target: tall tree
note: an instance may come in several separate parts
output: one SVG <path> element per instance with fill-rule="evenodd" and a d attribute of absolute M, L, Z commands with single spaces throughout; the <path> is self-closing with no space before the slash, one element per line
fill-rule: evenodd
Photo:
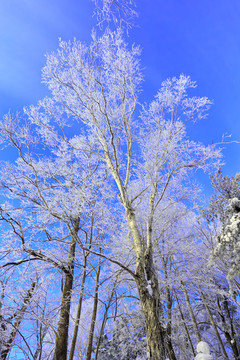
<path fill-rule="evenodd" d="M 122 38 L 121 31 L 112 33 L 108 30 L 100 39 L 93 35 L 93 41 L 89 47 L 78 42 L 68 43 L 61 41 L 58 52 L 47 57 L 47 64 L 43 71 L 43 79 L 52 93 L 52 98 L 41 101 L 37 107 L 30 107 L 26 112 L 29 118 L 37 127 L 46 141 L 63 141 L 76 152 L 97 154 L 99 162 L 106 165 L 113 181 L 113 185 L 107 180 L 109 188 L 125 212 L 126 226 L 130 233 L 129 241 L 133 244 L 135 266 L 130 268 L 122 265 L 133 277 L 137 286 L 142 307 L 145 316 L 149 359 L 165 359 L 164 337 L 164 330 L 162 326 L 161 303 L 158 279 L 154 263 L 155 240 L 153 234 L 157 211 L 167 196 L 176 194 L 183 182 L 189 180 L 193 170 L 198 169 L 208 170 L 219 164 L 220 151 L 213 145 L 206 147 L 187 138 L 186 131 L 186 123 L 205 117 L 210 102 L 207 98 L 187 97 L 187 89 L 196 87 L 194 83 L 184 75 L 164 82 L 154 101 L 148 106 L 143 106 L 140 117 L 137 108 L 139 91 L 142 78 L 138 59 L 139 49 L 134 46 L 129 50 Z M 74 126 L 76 136 L 72 138 L 62 136 L 62 130 L 72 119 L 80 121 L 82 125 Z M 144 202 L 145 214 L 143 219 L 138 216 L 138 209 Z M 84 133 L 87 140 L 77 134 Z"/>
<path fill-rule="evenodd" d="M 82 153 L 84 159 L 78 156 L 76 160 L 73 150 L 68 153 L 66 146 L 57 142 L 52 138 L 42 147 L 43 137 L 37 135 L 32 125 L 28 122 L 19 124 L 18 119 L 12 119 L 11 115 L 7 115 L 1 125 L 1 139 L 3 144 L 10 146 L 18 152 L 18 158 L 15 164 L 6 163 L 2 164 L 1 173 L 1 185 L 3 197 L 10 199 L 9 204 L 5 203 L 1 208 L 2 231 L 9 234 L 7 239 L 15 242 L 14 250 L 10 244 L 1 250 L 4 257 L 4 268 L 15 266 L 23 266 L 34 262 L 47 264 L 51 268 L 56 269 L 62 273 L 62 295 L 59 320 L 56 332 L 55 351 L 54 357 L 58 359 L 66 359 L 67 355 L 70 311 L 73 286 L 77 242 L 80 238 L 77 233 L 85 227 L 85 232 L 89 230 L 89 224 L 97 198 L 100 205 L 100 198 L 99 187 L 101 183 L 101 170 L 96 171 L 98 159 L 89 153 Z M 85 155 L 89 160 L 85 162 Z M 9 233 L 9 227 L 13 231 Z"/>

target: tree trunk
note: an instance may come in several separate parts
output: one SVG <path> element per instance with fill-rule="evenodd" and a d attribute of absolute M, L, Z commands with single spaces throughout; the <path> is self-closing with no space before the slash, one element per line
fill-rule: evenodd
<path fill-rule="evenodd" d="M 99 257 L 97 273 L 96 274 L 95 286 L 94 293 L 94 300 L 92 317 L 90 327 L 87 350 L 86 357 L 85 359 L 87 360 L 91 360 L 92 348 L 93 342 L 93 338 L 95 327 L 97 314 L 98 300 L 98 296 L 99 282 L 101 267 L 101 258 Z"/>
<path fill-rule="evenodd" d="M 182 280 L 181 283 L 181 284 L 184 294 L 187 306 L 190 313 L 191 318 L 197 339 L 197 342 L 200 342 L 201 340 L 201 336 L 198 327 L 196 319 L 192 309 L 190 301 L 187 290 Z"/>
<path fill-rule="evenodd" d="M 227 341 L 229 344 L 231 346 L 234 357 L 235 360 L 237 360 L 240 358 L 239 355 L 240 355 L 238 350 L 236 341 L 235 339 L 236 335 L 235 331 L 231 317 L 229 309 L 228 302 L 227 298 L 224 295 L 223 302 L 223 307 L 228 318 L 230 323 L 231 330 L 231 334 L 229 333 L 227 323 L 223 312 L 220 304 L 219 297 L 217 300 L 218 307 L 220 316 L 223 324 L 223 332 Z"/>
<path fill-rule="evenodd" d="M 123 184 L 118 171 L 118 166 L 115 168 L 111 158 L 107 142 L 103 138 L 99 138 L 102 143 L 105 153 L 106 162 L 120 192 L 119 198 L 126 211 L 126 218 L 131 231 L 134 244 L 134 249 L 136 256 L 136 267 L 135 280 L 138 290 L 141 304 L 145 319 L 148 354 L 148 359 L 153 360 L 165 360 L 164 333 L 163 324 L 161 323 L 162 317 L 162 308 L 157 277 L 154 270 L 154 267 L 152 251 L 152 227 L 154 203 L 154 195 L 150 200 L 151 204 L 150 205 L 151 209 L 147 226 L 147 240 L 145 243 L 140 234 L 134 210 L 131 203 L 128 198 L 126 188 Z M 127 183 L 127 177 L 125 183 Z M 151 288 L 149 293 L 149 287 Z"/>
<path fill-rule="evenodd" d="M 27 293 L 27 294 L 24 299 L 23 304 L 20 309 L 17 313 L 16 319 L 14 324 L 13 325 L 13 329 L 10 334 L 8 339 L 7 343 L 3 344 L 5 345 L 5 349 L 0 353 L 0 358 L 1 360 L 5 360 L 7 357 L 10 351 L 15 338 L 18 331 L 23 318 L 24 314 L 31 299 L 33 295 L 34 290 L 36 285 L 36 282 L 32 282 L 31 286 Z"/>
<path fill-rule="evenodd" d="M 170 290 L 168 283 L 167 263 L 163 258 L 164 273 L 165 275 L 166 288 L 167 298 L 167 323 L 166 330 L 165 343 L 166 347 L 169 357 L 170 360 L 177 360 L 176 357 L 173 347 L 172 342 L 172 302 Z"/>
<path fill-rule="evenodd" d="M 228 355 L 226 351 L 220 335 L 217 328 L 216 324 L 213 318 L 212 314 L 206 301 L 205 297 L 200 289 L 200 292 L 202 299 L 204 305 L 206 309 L 209 316 L 210 321 L 214 329 L 219 342 L 220 346 L 222 350 L 223 356 L 224 354 L 225 359 L 229 359 Z"/>
<path fill-rule="evenodd" d="M 115 289 L 115 284 L 114 286 L 109 299 L 107 305 L 105 305 L 105 310 L 104 315 L 101 326 L 100 332 L 99 334 L 97 343 L 95 353 L 95 360 L 99 359 L 98 358 L 99 349 L 101 344 L 103 333 L 107 320 L 107 316 L 109 308 L 110 308 L 111 304 Z"/>
<path fill-rule="evenodd" d="M 71 236 L 71 240 L 69 245 L 68 256 L 67 265 L 68 263 L 68 271 L 65 275 L 65 280 L 62 297 L 61 303 L 59 320 L 57 330 L 53 360 L 66 360 L 67 358 L 68 343 L 69 323 L 71 299 L 73 284 L 74 262 L 75 258 L 76 238 L 75 234 L 78 232 L 79 226 L 79 220 L 76 220 L 73 231 L 75 233 Z"/>
<path fill-rule="evenodd" d="M 192 349 L 193 356 L 194 358 L 196 354 L 192 343 L 188 328 L 187 327 L 184 317 L 183 313 L 181 309 L 181 308 L 176 292 L 175 293 L 176 299 L 178 306 L 181 317 L 183 321 L 184 326 L 186 333 L 191 349 Z"/>
<path fill-rule="evenodd" d="M 65 282 L 62 296 L 60 316 L 58 324 L 57 333 L 55 343 L 55 350 L 53 360 L 66 360 L 67 358 L 68 337 L 69 325 L 69 319 L 71 299 L 71 295 L 73 283 L 73 275 L 70 273 L 65 275 Z"/>
<path fill-rule="evenodd" d="M 148 354 L 148 359 L 153 360 L 164 360 L 165 356 L 164 337 L 165 333 L 161 319 L 163 322 L 162 313 L 162 305 L 160 299 L 158 280 L 154 270 L 151 241 L 150 236 L 145 251 L 143 241 L 141 238 L 137 225 L 135 215 L 130 206 L 126 212 L 128 223 L 131 229 L 135 247 L 136 259 L 136 274 L 135 279 L 139 294 L 141 304 L 145 319 Z"/>
<path fill-rule="evenodd" d="M 86 255 L 84 255 L 84 260 L 83 271 L 82 280 L 79 298 L 77 311 L 76 318 L 73 335 L 70 351 L 69 357 L 68 360 L 73 360 L 74 353 L 76 344 L 78 331 L 79 327 L 80 320 L 82 307 L 83 296 L 85 285 L 86 276 L 86 272 L 87 258 L 88 254 Z"/>
<path fill-rule="evenodd" d="M 42 358 L 43 342 L 45 336 L 46 336 L 48 329 L 46 326 L 42 333 L 40 333 L 40 337 L 38 345 L 33 357 L 33 360 L 40 360 Z"/>
<path fill-rule="evenodd" d="M 165 360 L 164 337 L 164 332 L 161 324 L 160 323 L 160 309 L 161 305 L 158 299 L 154 295 L 152 296 L 149 294 L 143 283 L 142 278 L 137 281 L 138 290 L 143 312 L 145 317 L 146 330 L 148 353 L 148 359 L 155 360 Z"/>

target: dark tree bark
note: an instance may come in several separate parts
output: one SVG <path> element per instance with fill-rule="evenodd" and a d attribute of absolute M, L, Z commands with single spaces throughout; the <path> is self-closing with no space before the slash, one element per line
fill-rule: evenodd
<path fill-rule="evenodd" d="M 109 297 L 107 305 L 105 305 L 105 310 L 104 315 L 101 326 L 100 331 L 98 338 L 98 339 L 95 352 L 95 360 L 99 359 L 98 358 L 99 350 L 101 343 L 102 338 L 104 330 L 106 324 L 108 311 L 111 305 L 113 296 L 115 291 L 115 284 L 114 286 L 111 293 L 110 298 Z"/>
<path fill-rule="evenodd" d="M 234 357 L 235 360 L 238 360 L 240 357 L 235 337 L 236 337 L 236 335 L 229 309 L 228 303 L 228 299 L 224 296 L 223 300 L 222 305 L 224 312 L 222 310 L 220 302 L 220 300 L 218 297 L 217 301 L 219 312 L 223 326 L 223 332 L 225 337 L 227 341 L 231 347 Z M 231 333 L 228 330 L 226 319 L 224 315 L 224 313 L 226 314 L 228 319 L 230 323 Z"/>
<path fill-rule="evenodd" d="M 170 289 L 168 285 L 166 285 L 167 305 L 167 322 L 165 338 L 165 344 L 170 360 L 177 360 L 176 357 L 172 343 L 172 301 Z M 164 260 L 163 258 L 163 263 L 165 278 L 166 284 L 168 284 L 168 279 L 167 264 L 167 260 Z"/>
<path fill-rule="evenodd" d="M 86 356 L 86 360 L 91 360 L 92 349 L 93 343 L 93 338 L 95 327 L 97 314 L 98 300 L 98 295 L 99 283 L 101 267 L 101 259 L 99 256 L 98 262 L 98 266 L 96 274 L 95 286 L 94 293 L 94 298 L 93 309 L 90 327 L 88 341 L 87 351 Z M 100 252 L 101 254 L 101 249 Z"/>
<path fill-rule="evenodd" d="M 184 326 L 186 333 L 191 349 L 192 349 L 193 357 L 197 356 L 196 355 L 192 341 L 190 335 L 188 328 L 186 324 L 186 322 L 181 308 L 176 292 L 175 295 L 178 306 L 181 317 L 183 321 Z"/>
<path fill-rule="evenodd" d="M 1 360 L 5 360 L 8 356 L 15 338 L 18 331 L 20 327 L 24 314 L 26 311 L 29 303 L 33 295 L 36 284 L 36 282 L 32 282 L 31 286 L 26 295 L 24 299 L 23 303 L 21 307 L 17 312 L 16 319 L 13 325 L 13 328 L 7 341 L 5 344 L 5 348 L 0 354 L 0 356 Z"/>
<path fill-rule="evenodd" d="M 200 292 L 202 299 L 204 305 L 208 314 L 209 318 L 209 319 L 214 330 L 218 339 L 220 346 L 222 350 L 223 356 L 224 354 L 225 359 L 229 359 L 228 355 L 225 348 L 222 340 L 213 317 L 211 312 L 204 295 L 202 291 L 200 289 Z"/>
<path fill-rule="evenodd" d="M 191 318 L 197 340 L 199 343 L 201 340 L 201 336 L 198 327 L 197 321 L 195 316 L 193 312 L 190 300 L 187 289 L 183 281 L 181 281 L 181 284 L 185 298 L 186 302 Z"/>
<path fill-rule="evenodd" d="M 55 346 L 53 360 L 67 360 L 68 346 L 69 320 L 70 314 L 71 299 L 73 286 L 74 264 L 75 259 L 76 239 L 76 235 L 79 229 L 79 219 L 76 219 L 73 230 L 73 232 L 69 246 L 67 263 L 68 267 L 68 271 L 65 275 L 65 281 L 62 296 L 61 304 L 60 309 L 60 314 L 57 329 L 57 333 L 55 341 Z"/>
<path fill-rule="evenodd" d="M 79 326 L 81 314 L 83 297 L 87 272 L 87 258 L 88 254 L 87 254 L 85 255 L 84 256 L 84 262 L 83 269 L 82 280 L 79 298 L 77 312 L 76 318 L 73 335 L 70 351 L 69 357 L 68 360 L 73 360 L 74 353 L 76 344 Z"/>

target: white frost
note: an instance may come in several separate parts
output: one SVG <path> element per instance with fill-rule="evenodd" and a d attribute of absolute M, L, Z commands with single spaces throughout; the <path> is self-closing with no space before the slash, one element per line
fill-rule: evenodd
<path fill-rule="evenodd" d="M 212 360 L 212 356 L 210 354 L 198 353 L 195 358 L 195 360 Z"/>
<path fill-rule="evenodd" d="M 197 353 L 198 353 L 195 358 L 195 360 L 211 360 L 212 358 L 211 354 L 210 356 L 210 351 L 209 346 L 206 342 L 202 341 L 200 341 L 197 345 Z"/>
<path fill-rule="evenodd" d="M 202 341 L 200 341 L 197 345 L 197 352 L 200 353 L 210 354 L 210 351 L 209 346 L 206 342 Z"/>
<path fill-rule="evenodd" d="M 148 280 L 148 284 L 147 287 L 146 287 L 151 297 L 153 295 L 153 291 L 151 285 L 151 280 Z"/>

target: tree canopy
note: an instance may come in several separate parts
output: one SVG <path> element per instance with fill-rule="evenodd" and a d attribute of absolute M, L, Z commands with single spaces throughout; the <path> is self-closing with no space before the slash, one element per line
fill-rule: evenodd
<path fill-rule="evenodd" d="M 0 351 L 2 359 L 10 358 L 67 360 L 80 359 L 136 359 L 166 360 L 211 358 L 210 352 L 219 359 L 239 359 L 239 346 L 239 177 L 223 177 L 219 168 L 222 162 L 221 148 L 216 144 L 206 145 L 191 139 L 188 130 L 189 124 L 205 118 L 212 102 L 206 97 L 194 96 L 195 82 L 185 75 L 165 80 L 154 98 L 149 104 L 140 102 L 143 78 L 140 62 L 140 48 L 126 43 L 123 27 L 112 31 L 108 25 L 101 34 L 93 32 L 91 44 L 87 45 L 77 40 L 67 42 L 60 40 L 58 50 L 48 55 L 41 75 L 51 94 L 34 105 L 25 108 L 22 115 L 7 114 L 1 122 L 0 144 L 13 153 L 14 161 L 2 161 L 0 173 L 1 195 L 0 217 L 1 223 L 1 240 Z M 113 17 L 117 25 L 134 13 L 132 1 L 104 1 L 98 10 L 108 21 Z M 216 193 L 207 206 L 201 202 L 202 192 L 195 175 L 198 170 L 210 173 Z M 210 349 L 204 341 L 209 341 Z"/>

